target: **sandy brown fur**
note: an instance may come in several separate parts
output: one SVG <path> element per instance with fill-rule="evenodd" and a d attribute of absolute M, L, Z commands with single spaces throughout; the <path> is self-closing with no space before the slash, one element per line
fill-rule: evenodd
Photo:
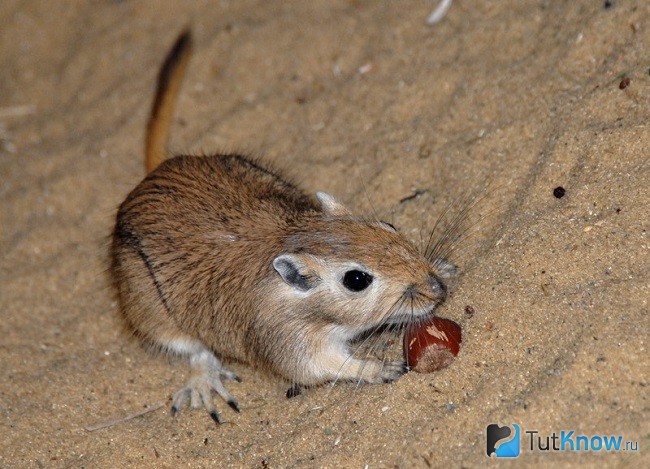
<path fill-rule="evenodd" d="M 166 161 L 130 194 L 119 209 L 112 250 L 114 277 L 123 280 L 119 283 L 124 289 L 126 277 L 138 296 L 143 295 L 152 299 L 164 321 L 177 324 L 179 332 L 198 337 L 207 345 L 226 356 L 250 362 L 254 356 L 244 348 L 244 332 L 252 326 L 249 311 L 254 309 L 255 302 L 263 300 L 253 295 L 262 281 L 272 273 L 273 252 L 281 251 L 280 231 L 296 224 L 301 216 L 311 216 L 320 211 L 313 201 L 288 183 L 237 155 L 207 157 L 179 156 Z M 125 307 L 124 312 L 133 324 L 151 324 L 145 320 L 152 314 L 151 307 L 139 308 Z M 142 300 L 131 299 L 132 293 L 126 290 L 120 294 L 126 303 Z M 239 272 L 232 269 L 219 275 L 218 266 L 239 266 Z M 156 341 L 157 329 L 138 332 Z M 222 293 L 233 290 L 249 291 L 236 297 Z M 219 334 L 217 343 L 214 331 L 228 329 L 228 334 Z M 141 265 L 137 270 L 130 267 L 133 262 Z M 278 206 L 284 206 L 287 210 L 279 213 Z M 261 244 L 267 247 L 263 250 L 255 249 Z M 233 208 L 224 212 L 225 206 Z"/>
<path fill-rule="evenodd" d="M 153 169 L 127 197 L 118 210 L 111 249 L 112 272 L 124 318 L 142 342 L 189 358 L 194 371 L 191 381 L 174 396 L 173 410 L 181 407 L 191 395 L 192 405 L 204 405 L 215 421 L 220 421 L 211 399 L 212 390 L 217 392 L 237 411 L 239 405 L 223 386 L 221 379 L 240 379 L 222 366 L 218 356 L 246 362 L 300 385 L 315 385 L 340 379 L 374 383 L 393 381 L 407 370 L 403 361 L 384 363 L 372 357 L 356 358 L 349 345 L 355 337 L 388 326 L 408 324 L 430 315 L 446 296 L 445 282 L 454 268 L 444 260 L 426 258 L 389 224 L 357 217 L 328 194 L 320 193 L 314 198 L 255 160 L 240 155 L 178 156 L 157 164 L 160 150 L 147 150 L 147 166 Z M 190 43 L 189 36 L 177 43 L 164 65 L 158 91 L 148 131 L 150 142 L 167 135 L 170 122 L 168 112 L 187 61 L 185 45 Z"/>

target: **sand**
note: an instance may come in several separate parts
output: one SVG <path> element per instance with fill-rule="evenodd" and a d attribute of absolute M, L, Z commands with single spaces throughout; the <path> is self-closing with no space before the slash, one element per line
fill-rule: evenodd
<path fill-rule="evenodd" d="M 453 467 L 498 464 L 486 457 L 486 425 L 518 425 L 543 437 L 565 430 L 588 436 L 617 435 L 638 444 L 638 451 L 530 451 L 526 432 L 517 462 L 531 465 L 648 466 L 649 416 L 647 397 L 648 357 L 650 123 L 650 3 L 643 1 L 559 1 L 506 0 L 485 2 L 455 1 L 444 20 L 431 27 L 424 21 L 437 2 L 310 1 L 134 2 L 46 2 L 6 0 L 0 6 L 0 467 Z M 285 383 L 237 362 L 229 364 L 245 381 L 228 385 L 243 406 L 239 415 L 217 400 L 226 423 L 217 427 L 202 410 L 185 410 L 172 419 L 168 399 L 189 377 L 185 363 L 151 355 L 122 332 L 107 270 L 107 246 L 117 206 L 143 176 L 143 135 L 159 64 L 180 29 L 191 24 L 197 42 L 177 108 L 170 152 L 239 151 L 262 156 L 289 170 L 307 191 L 328 190 L 359 213 L 377 213 L 419 244 L 448 205 L 458 213 L 467 194 L 482 193 L 482 201 L 465 217 L 462 241 L 450 255 L 461 271 L 448 301 L 438 313 L 463 325 L 462 352 L 448 369 L 432 374 L 410 373 L 389 386 L 316 388 L 288 401 Z M 160 403 L 158 410 L 91 432 L 87 426 L 118 419 Z M 566 192 L 561 199 L 552 194 L 560 185 Z M 468 304 L 476 311 L 470 319 L 464 312 Z"/>

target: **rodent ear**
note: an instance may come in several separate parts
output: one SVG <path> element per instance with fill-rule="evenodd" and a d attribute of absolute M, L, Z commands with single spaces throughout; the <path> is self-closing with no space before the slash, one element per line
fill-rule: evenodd
<path fill-rule="evenodd" d="M 353 214 L 344 206 L 340 203 L 332 196 L 324 192 L 317 192 L 316 195 L 317 198 L 321 204 L 323 211 L 330 215 L 337 216 L 349 216 Z"/>
<path fill-rule="evenodd" d="M 449 279 L 455 275 L 457 271 L 457 266 L 446 260 L 447 259 L 439 258 L 433 261 L 433 266 L 436 270 L 436 274 L 443 279 Z"/>
<path fill-rule="evenodd" d="M 307 291 L 315 287 L 317 280 L 317 276 L 312 273 L 301 255 L 293 254 L 281 254 L 273 260 L 273 267 L 287 284 L 301 291 Z"/>

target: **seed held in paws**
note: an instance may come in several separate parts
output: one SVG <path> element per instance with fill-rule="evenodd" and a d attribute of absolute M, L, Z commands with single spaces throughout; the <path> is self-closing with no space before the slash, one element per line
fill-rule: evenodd
<path fill-rule="evenodd" d="M 416 326 L 407 329 L 404 335 L 404 354 L 409 368 L 420 373 L 430 373 L 444 368 L 450 365 L 459 352 L 462 339 L 461 328 L 458 324 L 451 320 L 439 317 L 432 318 Z"/>

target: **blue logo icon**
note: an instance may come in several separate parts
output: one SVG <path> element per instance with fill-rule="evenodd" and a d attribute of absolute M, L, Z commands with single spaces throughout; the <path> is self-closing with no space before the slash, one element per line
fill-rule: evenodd
<path fill-rule="evenodd" d="M 490 457 L 493 453 L 499 458 L 515 458 L 519 456 L 520 452 L 520 427 L 516 424 L 512 424 L 514 431 L 508 426 L 501 427 L 497 424 L 489 424 L 486 429 L 486 454 Z"/>

